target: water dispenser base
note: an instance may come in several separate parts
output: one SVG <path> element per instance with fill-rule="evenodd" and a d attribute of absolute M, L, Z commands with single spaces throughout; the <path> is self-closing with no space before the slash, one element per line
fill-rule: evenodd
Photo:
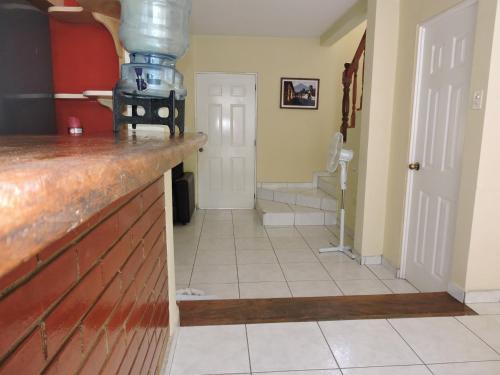
<path fill-rule="evenodd" d="M 148 97 L 144 97 L 127 94 L 115 88 L 113 92 L 113 132 L 119 132 L 123 124 L 132 124 L 134 130 L 137 124 L 146 125 L 165 125 L 169 127 L 171 136 L 175 134 L 175 127 L 177 126 L 180 135 L 184 134 L 185 104 L 185 99 L 180 100 L 175 98 L 175 91 L 171 91 L 168 98 Z M 168 117 L 162 117 L 159 112 L 163 108 L 168 108 Z M 128 105 L 132 107 L 132 115 L 123 114 Z M 143 115 L 138 114 L 138 107 L 142 107 L 144 111 Z"/>

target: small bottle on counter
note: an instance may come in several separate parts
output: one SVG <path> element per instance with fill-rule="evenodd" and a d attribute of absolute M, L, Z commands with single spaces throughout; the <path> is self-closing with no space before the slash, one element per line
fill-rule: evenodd
<path fill-rule="evenodd" d="M 77 136 L 79 135 L 83 135 L 83 128 L 80 121 L 77 117 L 71 116 L 68 119 L 68 134 Z"/>

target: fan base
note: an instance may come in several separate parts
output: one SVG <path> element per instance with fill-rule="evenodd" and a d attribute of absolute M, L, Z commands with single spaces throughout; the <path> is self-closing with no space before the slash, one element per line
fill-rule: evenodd
<path fill-rule="evenodd" d="M 345 254 L 347 256 L 354 260 L 356 257 L 354 253 L 352 251 L 350 246 L 336 246 L 332 247 L 319 249 L 319 252 L 322 253 L 337 252 L 341 252 Z"/>

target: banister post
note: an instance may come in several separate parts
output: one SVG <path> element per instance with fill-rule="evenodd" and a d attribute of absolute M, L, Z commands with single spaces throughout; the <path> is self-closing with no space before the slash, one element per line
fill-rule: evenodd
<path fill-rule="evenodd" d="M 342 122 L 341 126 L 340 131 L 343 135 L 345 143 L 347 139 L 347 129 L 349 125 L 350 96 L 350 88 L 352 80 L 349 73 L 350 63 L 345 63 L 344 65 L 345 69 L 343 73 L 342 81 L 343 87 L 342 113 Z"/>

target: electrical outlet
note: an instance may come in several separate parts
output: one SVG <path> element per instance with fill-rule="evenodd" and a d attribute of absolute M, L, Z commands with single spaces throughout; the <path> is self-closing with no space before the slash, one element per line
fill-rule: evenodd
<path fill-rule="evenodd" d="M 478 90 L 480 91 L 474 91 L 473 96 L 472 105 L 472 109 L 475 110 L 481 110 L 483 105 L 483 101 L 484 91 L 482 90 Z"/>

